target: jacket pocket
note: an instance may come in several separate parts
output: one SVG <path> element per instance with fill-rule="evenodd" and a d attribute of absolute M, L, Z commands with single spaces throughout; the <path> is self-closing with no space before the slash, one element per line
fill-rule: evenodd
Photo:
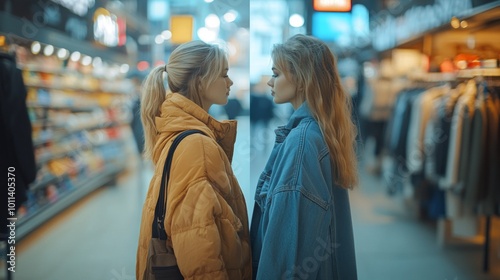
<path fill-rule="evenodd" d="M 269 190 L 270 180 L 270 172 L 263 172 L 260 176 L 259 178 L 255 196 L 255 200 L 256 202 L 263 211 L 265 206 Z"/>

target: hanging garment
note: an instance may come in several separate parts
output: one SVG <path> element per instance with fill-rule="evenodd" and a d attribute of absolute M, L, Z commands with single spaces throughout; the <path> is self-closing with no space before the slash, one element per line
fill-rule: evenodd
<path fill-rule="evenodd" d="M 417 89 L 410 89 L 402 92 L 398 98 L 393 112 L 391 129 L 388 136 L 388 150 L 393 156 L 399 160 L 406 161 L 406 148 L 408 129 L 412 112 L 412 105 L 418 97 L 425 89 L 415 88 Z M 406 169 L 406 163 L 405 166 Z"/>
<path fill-rule="evenodd" d="M 463 149 L 468 155 L 465 156 L 466 162 L 462 163 L 464 171 L 461 175 L 461 186 L 464 192 L 464 214 L 473 215 L 477 212 L 477 207 L 479 199 L 485 184 L 485 175 L 486 167 L 484 163 L 485 159 L 487 132 L 488 121 L 485 103 L 481 93 L 476 101 L 474 113 L 471 124 L 470 137 L 470 144 L 468 148 Z"/>
<path fill-rule="evenodd" d="M 470 126 L 470 121 L 474 108 L 475 97 L 477 90 L 475 80 L 469 80 L 463 95 L 459 99 L 454 110 L 451 123 L 450 142 L 448 149 L 448 154 L 445 177 L 440 182 L 440 187 L 444 189 L 452 189 L 457 185 L 460 167 L 460 162 L 464 159 L 460 158 L 462 146 L 468 146 L 468 144 L 463 145 L 463 130 L 467 130 Z"/>
<path fill-rule="evenodd" d="M 500 192 L 497 192 L 500 179 L 500 159 L 499 155 L 500 149 L 499 144 L 500 136 L 499 134 L 500 130 L 499 126 L 500 120 L 500 100 L 498 97 L 491 95 L 486 100 L 486 111 L 488 123 L 487 126 L 485 150 L 486 148 L 485 159 L 485 181 L 483 186 L 479 186 L 481 189 L 479 195 L 481 197 L 485 197 L 479 203 L 479 213 L 490 215 L 495 214 L 495 205 L 500 199 Z"/>
<path fill-rule="evenodd" d="M 436 128 L 437 131 L 442 134 L 443 141 L 436 142 L 435 152 L 433 156 L 435 160 L 435 174 L 441 178 L 445 176 L 448 156 L 448 152 L 450 143 L 452 118 L 455 111 L 455 108 L 459 98 L 464 93 L 465 89 L 465 84 L 460 84 L 447 95 L 443 101 L 443 106 L 439 108 L 438 117 L 438 122 Z"/>
<path fill-rule="evenodd" d="M 418 99 L 416 99 L 413 105 L 408 134 L 408 140 L 406 148 L 407 150 L 407 164 L 410 175 L 421 171 L 423 167 L 423 162 L 425 155 L 425 151 L 424 142 L 426 125 L 433 115 L 435 109 L 434 102 L 444 94 L 450 90 L 449 86 L 442 86 L 429 89 L 422 94 Z"/>
<path fill-rule="evenodd" d="M 470 124 L 473 116 L 474 110 L 475 97 L 477 92 L 476 84 L 474 80 L 469 80 L 463 95 L 459 99 L 454 110 L 451 124 L 450 139 L 445 177 L 440 180 L 439 184 L 442 189 L 446 190 L 446 213 L 448 218 L 457 218 L 462 216 L 463 200 L 461 193 L 458 191 L 460 182 L 459 177 L 461 168 L 464 168 L 462 161 L 469 160 L 464 157 L 469 154 L 464 152 L 465 147 L 469 147 L 470 129 Z"/>

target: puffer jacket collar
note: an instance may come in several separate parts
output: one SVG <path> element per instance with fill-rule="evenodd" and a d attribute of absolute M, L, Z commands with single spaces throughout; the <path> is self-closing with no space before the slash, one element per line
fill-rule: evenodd
<path fill-rule="evenodd" d="M 214 139 L 222 148 L 225 152 L 230 162 L 232 161 L 233 152 L 236 135 L 236 130 L 237 122 L 233 120 L 219 122 L 211 116 L 199 106 L 189 99 L 178 93 L 168 93 L 161 107 L 161 115 L 155 119 L 156 127 L 159 133 L 157 141 L 164 139 L 169 139 L 186 130 L 193 129 L 197 129 L 202 131 L 207 135 Z M 161 150 L 156 149 L 153 159 L 156 162 L 160 156 Z"/>

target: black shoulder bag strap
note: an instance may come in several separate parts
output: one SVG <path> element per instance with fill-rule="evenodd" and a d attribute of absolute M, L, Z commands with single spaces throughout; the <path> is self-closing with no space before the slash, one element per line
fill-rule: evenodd
<path fill-rule="evenodd" d="M 164 226 L 164 221 L 166 212 L 166 208 L 167 192 L 166 190 L 168 186 L 169 176 L 173 155 L 178 144 L 186 137 L 192 134 L 199 133 L 205 135 L 207 135 L 199 130 L 186 130 L 178 135 L 174 140 L 169 150 L 167 157 L 166 162 L 164 166 L 158 199 L 156 205 L 155 212 L 155 216 L 152 225 L 152 238 L 158 238 L 161 240 L 166 240 L 167 238 L 166 232 Z"/>

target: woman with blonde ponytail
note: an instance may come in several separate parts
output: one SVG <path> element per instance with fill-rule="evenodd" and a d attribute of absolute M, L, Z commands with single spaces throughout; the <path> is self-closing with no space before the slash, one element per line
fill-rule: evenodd
<path fill-rule="evenodd" d="M 136 264 L 136 279 L 143 279 L 146 266 L 149 242 L 152 235 L 152 225 L 164 164 L 170 147 L 174 139 L 183 131 L 194 129 L 200 130 L 204 134 L 193 134 L 185 138 L 176 149 L 173 157 L 167 191 L 166 208 L 164 227 L 168 237 L 166 245 L 173 248 L 181 274 L 186 279 L 252 279 L 252 273 L 247 210 L 242 192 L 231 168 L 231 163 L 236 133 L 236 121 L 227 121 L 219 122 L 207 113 L 212 104 L 223 105 L 227 103 L 230 87 L 233 83 L 228 76 L 228 61 L 225 52 L 216 45 L 210 45 L 200 41 L 192 41 L 179 46 L 172 52 L 166 65 L 157 67 L 151 71 L 144 83 L 141 103 L 141 116 L 145 134 L 145 156 L 152 160 L 155 169 L 149 187 L 143 208 Z M 165 90 L 164 80 L 167 81 L 169 92 Z"/>
<path fill-rule="evenodd" d="M 356 265 L 349 198 L 347 191 L 357 185 L 357 160 L 355 150 L 356 129 L 351 119 L 351 107 L 349 95 L 343 90 L 337 68 L 335 57 L 325 43 L 313 37 L 304 35 L 295 35 L 282 44 L 275 45 L 272 52 L 273 74 L 268 83 L 276 104 L 291 103 L 295 110 L 288 123 L 276 130 L 276 142 L 267 164 L 259 180 L 255 196 L 256 202 L 252 219 L 251 232 L 254 277 L 258 279 L 337 279 L 346 280 L 357 279 Z"/>

